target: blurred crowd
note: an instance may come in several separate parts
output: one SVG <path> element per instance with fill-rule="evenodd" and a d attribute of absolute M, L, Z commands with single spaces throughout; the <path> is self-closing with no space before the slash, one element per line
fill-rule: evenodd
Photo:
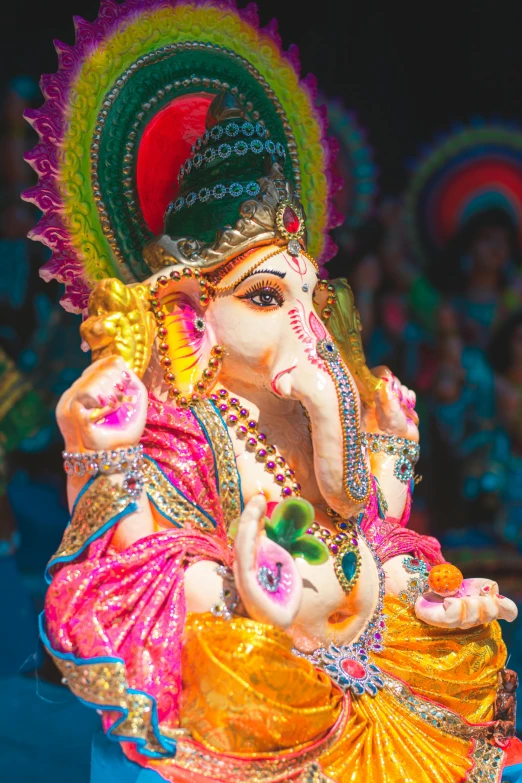
<path fill-rule="evenodd" d="M 53 413 L 58 399 L 88 364 L 89 357 L 81 351 L 78 337 L 79 317 L 65 312 L 59 304 L 60 286 L 46 283 L 39 277 L 39 270 L 49 254 L 45 248 L 26 237 L 39 218 L 37 209 L 21 200 L 21 192 L 35 184 L 36 177 L 24 160 L 24 153 L 34 146 L 37 137 L 23 117 L 24 110 L 42 103 L 38 84 L 31 78 L 19 77 L 12 80 L 4 91 L 0 114 L 0 480 L 0 591 L 10 599 L 1 603 L 1 618 L 5 628 L 17 628 L 0 654 L 0 676 L 26 668 L 31 671 L 40 664 L 40 654 L 36 639 L 36 612 L 42 605 L 45 586 L 42 573 L 47 560 L 58 544 L 67 521 L 67 509 L 61 456 L 62 444 Z M 27 651 L 35 652 L 27 660 Z"/>
<path fill-rule="evenodd" d="M 519 570 L 517 553 L 522 552 L 522 272 L 520 239 L 516 227 L 505 211 L 489 208 L 467 221 L 438 256 L 428 263 L 417 256 L 409 241 L 402 199 L 384 200 L 377 206 L 374 216 L 358 229 L 352 246 L 344 257 L 363 325 L 363 339 L 369 367 L 387 365 L 407 385 L 416 391 L 421 425 L 421 472 L 425 477 L 416 490 L 416 525 L 442 538 L 444 544 L 475 555 L 480 549 L 491 559 L 515 558 Z"/>

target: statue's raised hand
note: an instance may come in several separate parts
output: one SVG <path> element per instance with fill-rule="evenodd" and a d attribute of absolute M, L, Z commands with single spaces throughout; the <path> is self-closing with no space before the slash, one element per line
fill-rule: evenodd
<path fill-rule="evenodd" d="M 124 360 L 118 356 L 100 359 L 92 364 L 60 399 L 57 409 L 57 420 L 65 442 L 66 450 L 71 452 L 96 451 L 107 450 L 135 445 L 139 442 L 145 425 L 147 409 L 147 393 L 146 388 L 134 372 L 128 368 Z"/>
<path fill-rule="evenodd" d="M 400 383 L 399 379 L 386 367 L 380 367 L 372 370 L 373 374 L 381 378 L 383 382 L 378 390 L 372 403 L 363 408 L 363 428 L 368 432 L 395 436 L 418 442 L 419 438 L 418 425 L 418 416 L 415 410 L 416 394 Z"/>
<path fill-rule="evenodd" d="M 235 539 L 235 550 L 234 573 L 236 584 L 242 603 L 249 616 L 258 621 L 285 628 L 291 625 L 300 607 L 303 589 L 302 579 L 292 557 L 288 552 L 266 536 L 264 532 L 264 518 L 266 510 L 266 500 L 261 494 L 253 497 L 246 506 L 240 518 Z"/>

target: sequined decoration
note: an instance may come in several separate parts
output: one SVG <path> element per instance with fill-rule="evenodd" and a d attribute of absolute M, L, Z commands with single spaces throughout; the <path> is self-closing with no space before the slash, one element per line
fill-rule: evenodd
<path fill-rule="evenodd" d="M 321 357 L 325 360 L 328 371 L 336 387 L 343 430 L 343 474 L 345 490 L 347 495 L 351 501 L 358 504 L 365 503 L 369 496 L 371 487 L 369 471 L 359 425 L 359 415 L 358 402 L 354 386 L 344 366 L 337 348 L 334 343 L 326 339 L 322 339 L 317 342 L 317 350 Z"/>
<path fill-rule="evenodd" d="M 86 489 L 77 503 L 71 522 L 65 530 L 60 547 L 48 564 L 47 571 L 59 561 L 69 559 L 76 555 L 99 530 L 103 526 L 113 519 L 120 518 L 125 512 L 129 513 L 136 509 L 124 488 L 113 482 L 106 476 L 100 476 Z"/>
<path fill-rule="evenodd" d="M 203 398 L 192 409 L 195 416 L 203 427 L 214 454 L 218 487 L 224 518 L 227 528 L 237 519 L 242 510 L 242 501 L 239 478 L 233 446 L 225 424 L 220 414 L 212 401 Z"/>
<path fill-rule="evenodd" d="M 235 583 L 233 572 L 230 568 L 222 565 L 218 565 L 215 570 L 217 574 L 223 578 L 223 588 L 220 593 L 219 602 L 210 608 L 210 611 L 213 616 L 222 618 L 227 622 L 231 620 L 237 607 L 241 601 Z"/>
<path fill-rule="evenodd" d="M 152 459 L 147 457 L 144 461 L 143 469 L 145 489 L 149 498 L 160 513 L 176 527 L 183 527 L 187 524 L 195 525 L 204 530 L 214 530 L 216 522 L 200 508 L 191 502 L 178 490 L 174 486 L 163 473 Z"/>
<path fill-rule="evenodd" d="M 154 732 L 153 722 L 155 707 L 154 700 L 146 694 L 129 690 L 126 674 L 125 664 L 121 661 L 113 661 L 77 663 L 51 653 L 51 657 L 65 679 L 68 686 L 75 696 L 90 704 L 124 713 L 121 721 L 115 724 L 111 732 L 113 736 L 125 740 L 137 741 L 142 740 L 144 749 L 152 753 L 161 755 L 172 754 L 175 747 L 174 743 L 168 739 L 165 746 L 161 744 Z"/>
<path fill-rule="evenodd" d="M 414 605 L 420 595 L 427 591 L 428 587 L 428 571 L 426 563 L 422 560 L 411 556 L 406 556 L 403 561 L 403 567 L 409 573 L 414 575 L 408 580 L 406 589 L 402 590 L 398 596 L 399 600 L 412 606 Z"/>
<path fill-rule="evenodd" d="M 346 709 L 327 737 L 320 740 L 320 747 L 316 742 L 311 749 L 296 753 L 295 751 L 285 752 L 280 751 L 266 758 L 236 757 L 216 752 L 193 742 L 188 738 L 180 736 L 177 741 L 176 757 L 161 763 L 171 765 L 173 769 L 180 768 L 215 780 L 226 780 L 230 783 L 272 783 L 293 778 L 302 773 L 305 783 L 331 783 L 327 776 L 317 777 L 320 768 L 314 761 L 320 753 L 326 752 L 336 744 L 343 735 L 349 710 Z M 168 773 L 168 767 L 160 767 L 164 776 Z M 317 776 L 310 778 L 309 774 L 313 772 Z"/>
<path fill-rule="evenodd" d="M 500 780 L 504 758 L 504 751 L 500 748 L 487 742 L 488 724 L 475 725 L 467 722 L 457 714 L 439 705 L 421 698 L 413 694 L 405 684 L 389 675 L 383 674 L 384 686 L 391 693 L 417 717 L 446 733 L 467 740 L 474 740 L 473 746 L 470 756 L 475 764 L 467 779 L 467 783 L 484 783 L 488 781 L 496 783 Z"/>
<path fill-rule="evenodd" d="M 419 444 L 411 440 L 396 436 L 373 433 L 365 433 L 363 436 L 363 443 L 368 446 L 369 450 L 374 453 L 383 453 L 387 455 L 397 457 L 394 468 L 394 474 L 397 479 L 403 483 L 407 484 L 414 476 L 415 467 L 420 455 L 420 449 Z"/>
<path fill-rule="evenodd" d="M 301 775 L 299 779 L 299 783 L 333 783 L 333 781 L 324 774 L 319 764 L 314 763 Z"/>
<path fill-rule="evenodd" d="M 456 713 L 436 703 L 426 700 L 419 696 L 415 695 L 405 683 L 383 672 L 384 687 L 395 696 L 398 701 L 407 706 L 410 711 L 426 722 L 447 733 L 465 740 L 487 740 L 490 730 L 489 723 L 475 724 L 469 723 Z"/>

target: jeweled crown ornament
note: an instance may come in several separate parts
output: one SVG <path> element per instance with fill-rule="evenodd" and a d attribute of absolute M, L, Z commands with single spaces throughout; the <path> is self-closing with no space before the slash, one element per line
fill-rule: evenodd
<path fill-rule="evenodd" d="M 288 240 L 288 250 L 292 256 L 298 256 L 301 250 L 301 245 L 299 241 L 305 234 L 306 229 L 304 216 L 299 205 L 283 197 L 279 204 L 276 215 L 276 222 L 279 233 Z"/>
<path fill-rule="evenodd" d="M 39 175 L 39 183 L 25 194 L 44 214 L 31 236 L 49 246 L 53 254 L 41 273 L 45 279 L 56 278 L 66 286 L 63 304 L 67 310 L 86 313 L 89 294 L 101 280 L 116 278 L 127 285 L 143 281 L 158 270 L 178 264 L 205 272 L 214 270 L 251 247 L 279 240 L 286 245 L 294 238 L 303 243 L 302 216 L 307 215 L 306 248 L 322 267 L 337 250 L 328 234 L 340 221 L 331 203 L 336 184 L 330 174 L 335 150 L 327 137 L 325 115 L 316 104 L 317 94 L 314 78 L 301 78 L 296 50 L 283 51 L 273 25 L 261 29 L 253 3 L 241 11 L 232 0 L 131 0 L 118 4 L 103 0 L 99 18 L 89 23 L 77 19 L 77 39 L 72 48 L 58 42 L 59 73 L 41 80 L 46 104 L 26 114 L 41 141 L 26 157 Z M 276 211 L 284 198 L 289 198 L 300 227 L 288 211 L 283 226 L 289 235 L 282 236 L 276 224 Z M 206 223 L 206 234 L 192 236 L 190 223 L 200 211 Z M 186 201 L 171 208 L 165 228 L 165 212 L 181 195 Z M 216 209 L 215 231 L 210 221 Z M 294 194 L 303 207 L 294 206 Z M 185 163 L 191 160 L 188 178 Z M 72 194 L 70 182 L 78 183 Z"/>
<path fill-rule="evenodd" d="M 304 212 L 285 173 L 287 154 L 284 144 L 260 118 L 255 123 L 236 97 L 227 91 L 221 91 L 208 108 L 205 131 L 193 144 L 177 175 L 178 191 L 165 212 L 164 234 L 145 249 L 145 256 L 150 267 L 156 269 L 171 263 L 193 265 L 207 272 L 211 272 L 231 257 L 258 246 L 275 243 L 287 246 L 289 252 L 295 256 L 306 249 L 306 229 Z"/>

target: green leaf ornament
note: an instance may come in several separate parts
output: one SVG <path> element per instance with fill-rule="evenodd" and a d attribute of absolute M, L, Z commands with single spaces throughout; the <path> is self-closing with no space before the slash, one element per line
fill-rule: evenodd
<path fill-rule="evenodd" d="M 301 498 L 288 498 L 277 505 L 273 512 L 271 520 L 265 519 L 265 530 L 268 537 L 291 554 L 294 558 L 301 557 L 311 564 L 316 565 L 322 564 L 328 560 L 329 554 L 327 546 L 314 536 L 306 532 L 314 521 L 315 513 L 312 505 L 307 501 Z"/>

